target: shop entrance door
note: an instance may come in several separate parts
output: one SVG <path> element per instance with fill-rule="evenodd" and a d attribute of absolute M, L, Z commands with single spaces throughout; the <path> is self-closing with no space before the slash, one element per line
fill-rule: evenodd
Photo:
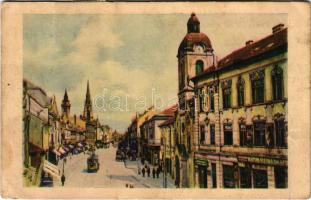
<path fill-rule="evenodd" d="M 199 171 L 199 187 L 202 188 L 207 188 L 207 171 L 206 166 L 200 166 L 200 164 L 198 169 Z"/>

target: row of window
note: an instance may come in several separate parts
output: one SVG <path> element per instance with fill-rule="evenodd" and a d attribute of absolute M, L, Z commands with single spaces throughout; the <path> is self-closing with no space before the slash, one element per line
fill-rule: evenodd
<path fill-rule="evenodd" d="M 237 167 L 237 165 L 233 166 L 229 165 L 222 165 L 223 177 L 223 187 L 226 188 L 268 188 L 268 174 L 266 169 L 255 169 L 250 165 L 243 167 Z M 288 178 L 287 167 L 275 166 L 274 169 L 274 182 L 275 180 L 274 187 L 277 188 L 288 188 Z M 206 166 L 202 166 L 198 165 L 199 179 L 199 184 L 200 188 L 207 188 L 208 183 L 207 174 L 207 170 Z M 217 188 L 217 179 L 216 164 L 211 162 L 211 174 L 212 188 Z"/>
<path fill-rule="evenodd" d="M 267 170 L 263 169 L 255 169 L 250 166 L 246 167 L 238 167 L 237 170 L 234 166 L 224 165 L 223 166 L 223 181 L 224 188 L 234 188 L 238 187 L 243 188 L 268 188 L 268 177 Z M 287 181 L 288 183 L 287 176 L 287 167 L 281 167 L 275 166 L 274 169 L 275 188 L 287 188 Z"/>
<path fill-rule="evenodd" d="M 253 104 L 262 103 L 264 102 L 265 90 L 265 79 L 264 81 L 265 74 L 264 70 L 259 70 L 261 71 L 257 71 L 250 74 L 252 99 Z M 284 98 L 283 89 L 284 86 L 283 81 L 283 71 L 281 67 L 277 66 L 275 66 L 272 71 L 271 76 L 272 84 L 273 100 L 281 100 Z M 237 94 L 238 106 L 244 106 L 245 86 L 245 82 L 240 76 L 237 83 Z M 224 109 L 232 107 L 231 106 L 231 84 L 229 87 L 225 87 L 222 89 L 223 93 L 223 107 Z"/>
<path fill-rule="evenodd" d="M 244 123 L 239 124 L 240 146 L 245 146 L 270 147 L 268 148 L 277 147 L 286 147 L 287 143 L 286 129 L 286 125 L 283 118 L 274 121 L 274 123 L 267 123 L 263 121 L 254 122 L 253 125 L 248 125 L 242 124 Z M 224 145 L 233 145 L 233 137 L 232 124 L 224 124 L 223 129 L 224 127 Z M 210 123 L 210 144 L 215 146 L 215 125 Z M 206 133 L 205 129 L 205 125 L 200 125 L 200 144 L 204 144 L 206 140 L 205 133 Z"/>
<path fill-rule="evenodd" d="M 264 103 L 265 89 L 265 79 L 264 81 L 265 73 L 264 69 L 259 71 L 256 71 L 250 74 L 252 100 L 253 104 Z M 284 88 L 283 71 L 281 67 L 275 66 L 271 72 L 272 88 L 273 100 L 282 100 L 284 97 Z M 224 110 L 232 106 L 232 87 L 231 80 L 227 80 L 222 83 L 222 101 Z M 214 102 L 213 91 L 209 90 L 207 95 L 205 96 L 202 91 L 199 91 L 199 108 L 201 112 L 204 111 L 204 104 L 207 103 L 208 99 L 210 100 L 210 111 L 214 111 Z M 245 82 L 242 77 L 239 77 L 236 85 L 237 91 L 237 98 L 238 106 L 245 106 Z"/>

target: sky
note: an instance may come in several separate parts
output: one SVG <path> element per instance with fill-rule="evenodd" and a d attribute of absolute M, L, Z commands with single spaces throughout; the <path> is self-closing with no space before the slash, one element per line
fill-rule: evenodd
<path fill-rule="evenodd" d="M 178 85 L 177 74 L 177 50 L 180 43 L 187 31 L 187 21 L 191 13 L 188 14 L 100 14 L 92 15 L 82 14 L 78 15 L 52 14 L 25 14 L 23 18 L 23 69 L 24 77 L 45 90 L 50 96 L 55 95 L 57 100 L 59 111 L 64 92 L 66 87 L 71 104 L 71 112 L 80 115 L 83 111 L 87 81 L 89 79 L 94 115 L 99 118 L 102 124 L 107 124 L 120 131 L 125 131 L 136 111 L 142 111 L 153 104 L 160 110 L 176 102 Z M 272 33 L 272 27 L 280 23 L 287 25 L 287 14 L 196 14 L 201 23 L 201 30 L 210 38 L 217 57 L 221 58 L 232 51 L 245 45 L 246 40 L 257 40 Z"/>

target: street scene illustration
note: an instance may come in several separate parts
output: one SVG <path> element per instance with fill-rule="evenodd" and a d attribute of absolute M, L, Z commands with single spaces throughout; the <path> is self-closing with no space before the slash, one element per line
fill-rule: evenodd
<path fill-rule="evenodd" d="M 23 182 L 25 187 L 152 188 L 288 188 L 288 155 L 287 150 L 288 126 L 287 53 L 288 49 L 287 34 L 287 14 L 214 14 L 188 13 L 184 14 L 86 14 L 76 15 L 54 14 L 23 14 L 23 25 Z"/>

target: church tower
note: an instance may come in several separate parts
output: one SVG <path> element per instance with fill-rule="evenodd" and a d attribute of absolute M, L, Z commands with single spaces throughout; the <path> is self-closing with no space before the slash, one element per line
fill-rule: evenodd
<path fill-rule="evenodd" d="M 71 105 L 68 97 L 67 91 L 65 88 L 65 92 L 63 100 L 61 105 L 62 109 L 62 116 L 67 117 L 65 118 L 69 119 L 70 113 L 70 109 Z"/>
<path fill-rule="evenodd" d="M 187 33 L 180 44 L 177 55 L 178 61 L 179 97 L 179 102 L 181 109 L 185 109 L 185 101 L 186 101 L 192 98 L 192 90 L 193 86 L 190 79 L 203 73 L 211 67 L 215 67 L 216 63 L 216 57 L 210 40 L 205 33 L 200 32 L 200 22 L 195 13 L 192 13 L 187 23 Z"/>
<path fill-rule="evenodd" d="M 177 184 L 182 187 L 194 187 L 196 170 L 194 167 L 195 153 L 193 153 L 197 150 L 199 127 L 197 112 L 198 104 L 195 97 L 196 95 L 194 89 L 194 85 L 191 80 L 195 77 L 203 74 L 216 65 L 216 57 L 213 50 L 211 42 L 207 35 L 201 32 L 200 26 L 200 22 L 195 13 L 192 13 L 187 23 L 187 32 L 179 46 L 177 55 L 178 61 L 178 90 L 179 108 L 176 116 L 177 132 L 178 138 L 182 138 L 179 145 L 181 149 L 186 149 L 183 151 L 179 149 L 178 161 L 178 165 L 185 170 L 176 171 L 178 175 Z"/>
<path fill-rule="evenodd" d="M 83 119 L 84 119 L 88 122 L 92 121 L 93 119 L 92 102 L 90 94 L 89 83 L 89 81 L 87 81 L 87 88 L 85 102 L 84 106 Z"/>

